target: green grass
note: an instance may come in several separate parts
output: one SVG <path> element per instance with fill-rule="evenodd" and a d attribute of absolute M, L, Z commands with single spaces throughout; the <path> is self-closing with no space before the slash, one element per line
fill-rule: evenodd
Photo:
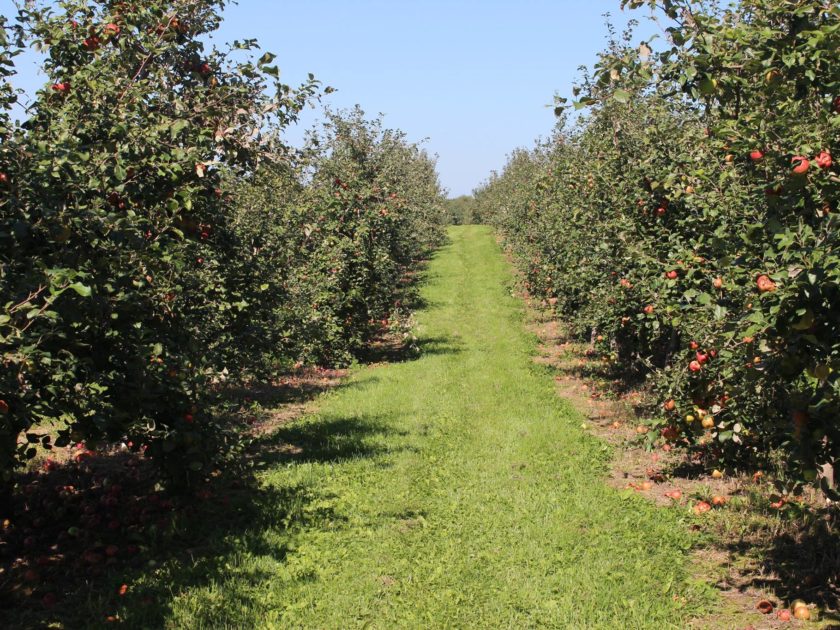
<path fill-rule="evenodd" d="M 415 360 L 355 370 L 347 385 L 321 398 L 318 413 L 282 427 L 271 441 L 302 447 L 300 454 L 276 453 L 264 462 L 262 492 L 250 498 L 238 528 L 216 531 L 213 545 L 191 563 L 174 559 L 134 582 L 132 591 L 156 593 L 154 606 L 126 603 L 119 615 L 129 626 L 160 622 L 178 628 L 683 628 L 687 618 L 707 604 L 707 591 L 687 578 L 687 552 L 693 542 L 679 513 L 654 507 L 638 497 L 608 488 L 603 479 L 609 451 L 580 427 L 583 418 L 555 395 L 551 375 L 531 362 L 536 341 L 524 331 L 522 303 L 511 294 L 512 277 L 489 228 L 466 226 L 450 229 L 451 242 L 431 261 L 422 295 L 427 305 L 417 314 L 421 356 Z"/>

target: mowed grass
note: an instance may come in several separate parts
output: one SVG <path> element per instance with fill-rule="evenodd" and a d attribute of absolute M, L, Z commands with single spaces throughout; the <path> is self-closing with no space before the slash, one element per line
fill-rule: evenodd
<path fill-rule="evenodd" d="M 119 614 L 125 624 L 141 626 L 155 618 L 179 628 L 680 628 L 707 603 L 705 589 L 687 579 L 687 553 L 692 540 L 679 512 L 656 508 L 635 495 L 608 488 L 602 480 L 609 451 L 581 427 L 583 418 L 555 395 L 551 375 L 531 362 L 535 340 L 524 331 L 522 303 L 511 295 L 512 275 L 489 229 L 477 226 L 452 227 L 451 242 L 431 261 L 423 294 L 427 306 L 417 315 L 421 354 L 416 360 L 357 369 L 346 386 L 322 397 L 318 413 L 282 427 L 271 441 L 291 445 L 267 457 L 261 479 L 266 486 L 245 526 L 221 537 L 216 552 L 190 566 L 176 560 L 139 580 L 132 588 L 169 592 L 151 617 L 148 607 L 127 605 Z"/>

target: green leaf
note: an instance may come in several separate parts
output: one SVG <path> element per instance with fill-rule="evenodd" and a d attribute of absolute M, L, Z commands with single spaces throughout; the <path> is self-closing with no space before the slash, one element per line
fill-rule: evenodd
<path fill-rule="evenodd" d="M 613 92 L 613 98 L 617 101 L 621 103 L 628 103 L 631 97 L 631 93 L 622 89 L 618 89 Z"/>
<path fill-rule="evenodd" d="M 81 283 L 77 283 L 70 284 L 68 288 L 73 290 L 81 296 L 84 297 L 90 297 L 92 292 L 91 288 Z"/>
<path fill-rule="evenodd" d="M 175 140 L 179 133 L 189 126 L 189 121 L 181 119 L 172 124 L 170 128 L 170 139 Z"/>

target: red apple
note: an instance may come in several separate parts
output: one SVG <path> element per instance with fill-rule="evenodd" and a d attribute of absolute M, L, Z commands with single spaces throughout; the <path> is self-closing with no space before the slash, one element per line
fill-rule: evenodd
<path fill-rule="evenodd" d="M 826 169 L 830 168 L 832 165 L 832 158 L 830 152 L 826 150 L 822 150 L 815 158 L 815 162 L 819 168 Z"/>
<path fill-rule="evenodd" d="M 699 362 L 695 360 L 696 361 L 691 361 L 689 365 L 689 369 L 693 372 L 697 372 L 701 370 L 703 366 Z"/>
<path fill-rule="evenodd" d="M 769 614 L 773 612 L 774 607 L 772 603 L 765 599 L 760 601 L 756 605 L 756 609 L 763 614 Z"/>
<path fill-rule="evenodd" d="M 755 150 L 751 151 L 749 155 L 750 159 L 754 162 L 758 162 L 762 160 L 764 156 L 763 152 L 760 150 Z"/>
<path fill-rule="evenodd" d="M 698 501 L 693 508 L 693 512 L 698 515 L 711 511 L 711 505 L 704 501 Z"/>
<path fill-rule="evenodd" d="M 765 274 L 760 274 L 756 280 L 757 288 L 762 292 L 771 292 L 776 290 L 776 285 L 774 281 L 770 277 Z"/>
<path fill-rule="evenodd" d="M 97 36 L 93 35 L 83 40 L 82 46 L 88 51 L 92 52 L 97 50 L 101 44 L 101 39 Z"/>
<path fill-rule="evenodd" d="M 674 426 L 667 426 L 662 429 L 660 433 L 664 440 L 671 441 L 671 442 L 676 441 L 679 437 L 679 429 Z"/>
<path fill-rule="evenodd" d="M 792 170 L 796 174 L 803 174 L 807 172 L 810 166 L 810 162 L 805 156 L 797 155 L 791 159 L 791 163 L 794 165 Z"/>
<path fill-rule="evenodd" d="M 666 277 L 669 279 L 673 280 L 677 278 L 679 273 L 675 270 L 671 270 L 666 273 Z"/>

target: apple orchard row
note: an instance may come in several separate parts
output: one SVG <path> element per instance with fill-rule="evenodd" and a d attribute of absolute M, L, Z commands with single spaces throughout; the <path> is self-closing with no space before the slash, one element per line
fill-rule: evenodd
<path fill-rule="evenodd" d="M 840 6 L 827 0 L 746 0 L 727 10 L 691 0 L 635 0 L 624 5 L 654 8 L 666 28 L 660 39 L 639 45 L 630 35 L 614 39 L 574 89 L 574 107 L 582 112 L 571 125 L 565 100 L 558 101 L 558 125 L 550 140 L 512 154 L 505 169 L 476 192 L 481 217 L 499 227 L 523 271 L 530 292 L 547 300 L 580 338 L 592 341 L 605 362 L 629 383 L 645 383 L 655 438 L 680 445 L 711 466 L 776 466 L 791 482 L 833 483 L 831 470 L 840 449 L 840 243 L 838 228 L 840 108 Z"/>
<path fill-rule="evenodd" d="M 422 149 L 358 111 L 331 114 L 303 149 L 291 149 L 281 137 L 303 108 L 329 91 L 312 78 L 296 89 L 280 83 L 273 55 L 259 51 L 254 41 L 236 42 L 228 51 L 209 47 L 206 36 L 218 28 L 225 3 L 220 0 L 111 2 L 104 0 L 66 0 L 28 4 L 15 20 L 2 19 L 0 106 L 0 333 L 3 367 L 0 377 L 0 480 L 8 492 L 13 469 L 40 451 L 82 440 L 89 445 L 122 441 L 156 459 L 172 482 L 185 483 L 207 475 L 224 460 L 236 460 L 243 439 L 224 422 L 226 386 L 266 378 L 304 363 L 342 364 L 357 356 L 381 330 L 401 321 L 405 277 L 442 237 L 442 194 L 432 161 Z M 41 70 L 48 80 L 26 107 L 13 111 L 19 97 L 14 88 L 16 56 L 29 45 L 44 51 Z"/>

